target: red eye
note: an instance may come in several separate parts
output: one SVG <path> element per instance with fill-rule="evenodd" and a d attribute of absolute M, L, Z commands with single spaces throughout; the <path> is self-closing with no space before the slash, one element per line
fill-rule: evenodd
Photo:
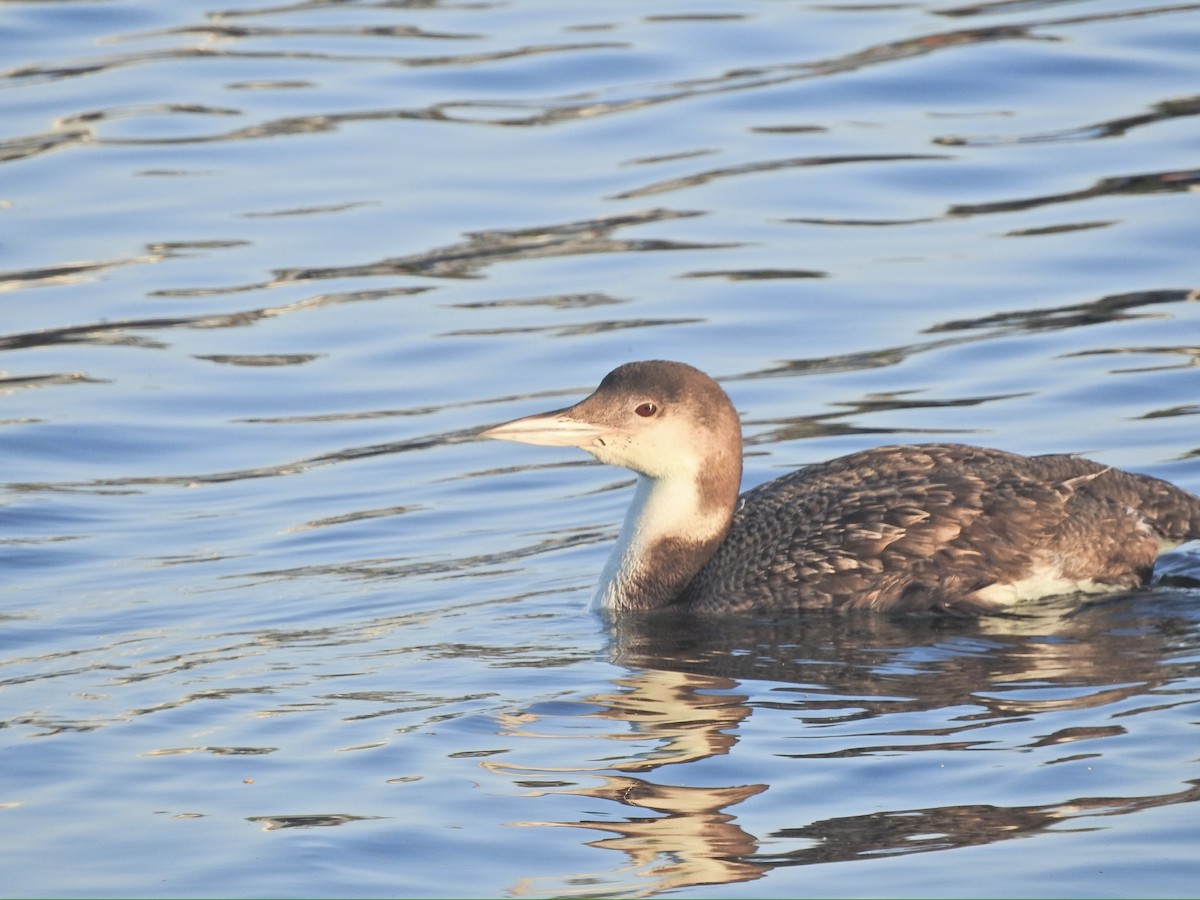
<path fill-rule="evenodd" d="M 635 409 L 636 414 L 642 417 L 646 418 L 654 416 L 658 412 L 658 407 L 652 402 L 644 402 Z"/>

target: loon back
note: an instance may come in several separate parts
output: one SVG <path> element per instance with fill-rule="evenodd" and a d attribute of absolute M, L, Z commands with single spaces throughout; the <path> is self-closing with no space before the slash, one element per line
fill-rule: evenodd
<path fill-rule="evenodd" d="M 1200 537 L 1200 498 L 1161 480 L 1062 455 L 1032 457 L 958 444 L 923 444 L 874 448 L 802 469 L 739 495 L 742 450 L 739 418 L 723 389 L 704 373 L 680 362 L 654 361 L 624 364 L 608 374 L 594 393 L 572 407 L 519 419 L 483 431 L 483 436 L 526 443 L 581 447 L 601 461 L 637 472 L 638 486 L 596 596 L 601 605 L 619 611 L 682 605 L 707 613 L 826 608 L 992 612 L 1018 601 L 1055 594 L 1125 590 L 1147 583 L 1159 552 Z"/>
<path fill-rule="evenodd" d="M 1200 499 L 1158 478 L 1130 473 L 1071 455 L 1026 456 L 954 443 L 879 447 L 808 467 L 746 492 L 723 543 L 690 583 L 681 600 L 701 610 L 834 607 L 900 610 L 940 610 L 979 613 L 1001 610 L 1018 601 L 1058 594 L 1128 590 L 1147 583 L 1158 554 L 1200 537 Z"/>

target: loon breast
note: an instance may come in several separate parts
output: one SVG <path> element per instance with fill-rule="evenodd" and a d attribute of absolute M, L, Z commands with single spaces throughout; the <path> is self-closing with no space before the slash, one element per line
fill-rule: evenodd
<path fill-rule="evenodd" d="M 879 447 L 808 466 L 739 495 L 742 466 L 741 423 L 725 392 L 708 375 L 680 362 L 650 361 L 624 364 L 606 376 L 594 393 L 573 406 L 519 419 L 483 431 L 485 437 L 536 444 L 580 447 L 601 461 L 637 472 L 638 487 L 596 595 L 601 606 L 618 611 L 681 605 L 707 613 L 830 608 L 985 613 L 1046 595 L 1124 590 L 1147 583 L 1159 552 L 1200 537 L 1200 498 L 1162 480 L 1109 467 L 1071 455 L 1028 456 L 949 442 Z"/>

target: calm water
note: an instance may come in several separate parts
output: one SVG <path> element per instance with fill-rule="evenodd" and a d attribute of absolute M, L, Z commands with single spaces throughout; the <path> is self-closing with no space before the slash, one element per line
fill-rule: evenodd
<path fill-rule="evenodd" d="M 577 399 L 617 362 L 650 356 L 687 359 L 721 378 L 745 418 L 748 486 L 808 462 L 884 442 L 944 437 L 1028 452 L 1075 451 L 1200 489 L 1200 2 L 826 3 L 744 0 L 633 3 L 152 0 L 0 2 L 0 439 L 4 461 L 0 529 L 0 820 L 5 896 L 804 896 L 1195 896 L 1200 878 L 1200 554 L 1193 546 L 1170 559 L 1153 589 L 1083 608 L 1043 603 L 1023 619 L 947 622 L 811 616 L 802 620 L 607 626 L 584 609 L 625 506 L 629 479 L 574 452 L 474 440 L 479 427 Z"/>

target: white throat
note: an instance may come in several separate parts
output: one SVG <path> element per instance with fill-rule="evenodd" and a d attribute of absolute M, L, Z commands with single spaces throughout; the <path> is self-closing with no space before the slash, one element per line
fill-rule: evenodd
<path fill-rule="evenodd" d="M 692 544 L 706 542 L 722 534 L 727 524 L 727 516 L 710 506 L 705 510 L 694 478 L 678 475 L 658 478 L 639 474 L 634 497 L 628 508 L 617 542 L 605 565 L 592 605 L 607 609 L 617 609 L 640 605 L 633 593 L 648 580 L 657 580 L 663 573 L 646 571 L 649 565 L 663 565 L 663 560 L 651 551 L 665 542 L 680 541 Z"/>

